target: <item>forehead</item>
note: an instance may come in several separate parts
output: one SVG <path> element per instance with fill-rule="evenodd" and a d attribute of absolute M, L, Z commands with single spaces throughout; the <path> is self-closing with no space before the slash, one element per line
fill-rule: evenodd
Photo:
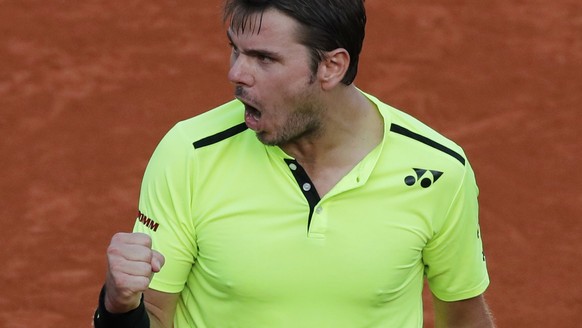
<path fill-rule="evenodd" d="M 228 34 L 231 39 L 239 41 L 249 41 L 254 40 L 258 42 L 285 43 L 297 43 L 297 35 L 299 28 L 299 24 L 292 18 L 274 9 L 269 9 L 263 12 L 255 13 L 245 17 L 237 17 L 234 24 L 231 24 L 228 30 Z"/>

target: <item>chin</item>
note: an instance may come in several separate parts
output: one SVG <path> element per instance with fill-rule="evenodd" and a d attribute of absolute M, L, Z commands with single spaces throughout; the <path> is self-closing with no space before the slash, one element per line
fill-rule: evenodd
<path fill-rule="evenodd" d="M 257 131 L 256 136 L 259 141 L 265 145 L 270 146 L 278 146 L 282 143 L 277 140 L 272 138 L 271 137 L 270 139 L 266 132 L 258 132 Z"/>

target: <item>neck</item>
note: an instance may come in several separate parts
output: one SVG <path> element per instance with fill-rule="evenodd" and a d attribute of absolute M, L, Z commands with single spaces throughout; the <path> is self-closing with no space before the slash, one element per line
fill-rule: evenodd
<path fill-rule="evenodd" d="M 382 139 L 384 128 L 383 119 L 375 106 L 354 86 L 350 85 L 341 90 L 328 95 L 325 103 L 328 109 L 322 120 L 322 128 L 316 133 L 280 146 L 284 151 L 301 162 L 319 162 L 333 154 L 342 153 L 347 157 L 351 154 L 364 152 L 368 154 Z"/>
<path fill-rule="evenodd" d="M 284 151 L 295 158 L 304 166 L 312 171 L 317 172 L 323 168 L 338 167 L 350 169 L 360 161 L 383 139 L 383 119 L 375 106 L 354 86 L 350 85 L 339 88 L 324 95 L 324 103 L 328 107 L 322 121 L 323 126 L 320 132 L 280 146 Z"/>

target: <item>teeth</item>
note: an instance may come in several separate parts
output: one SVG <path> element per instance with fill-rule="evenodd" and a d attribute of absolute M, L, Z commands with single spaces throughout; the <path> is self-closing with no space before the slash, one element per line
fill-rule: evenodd
<path fill-rule="evenodd" d="M 255 108 L 249 105 L 247 105 L 247 112 L 253 119 L 257 120 L 261 117 L 261 113 Z"/>

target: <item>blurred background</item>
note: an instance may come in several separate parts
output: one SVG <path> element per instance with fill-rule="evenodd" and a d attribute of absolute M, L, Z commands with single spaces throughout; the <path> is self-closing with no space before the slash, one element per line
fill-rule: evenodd
<path fill-rule="evenodd" d="M 108 0 L 0 0 L 0 231 L 0 264 L 0 327 L 89 327 L 105 271 L 105 251 L 112 233 L 131 230 L 137 211 L 137 200 L 142 173 L 155 145 L 172 125 L 233 98 L 227 78 L 229 49 L 221 19 L 221 0 L 197 2 L 182 0 L 157 2 L 141 0 L 116 1 Z M 582 175 L 579 163 L 581 159 L 582 89 L 582 2 L 575 0 L 483 1 L 367 0 L 368 29 L 356 85 L 394 106 L 412 114 L 463 146 L 476 172 L 481 192 L 481 226 L 492 283 L 486 295 L 500 327 L 578 327 L 582 308 L 582 289 L 578 280 L 582 270 Z M 425 326 L 432 327 L 431 310 L 428 306 Z"/>

